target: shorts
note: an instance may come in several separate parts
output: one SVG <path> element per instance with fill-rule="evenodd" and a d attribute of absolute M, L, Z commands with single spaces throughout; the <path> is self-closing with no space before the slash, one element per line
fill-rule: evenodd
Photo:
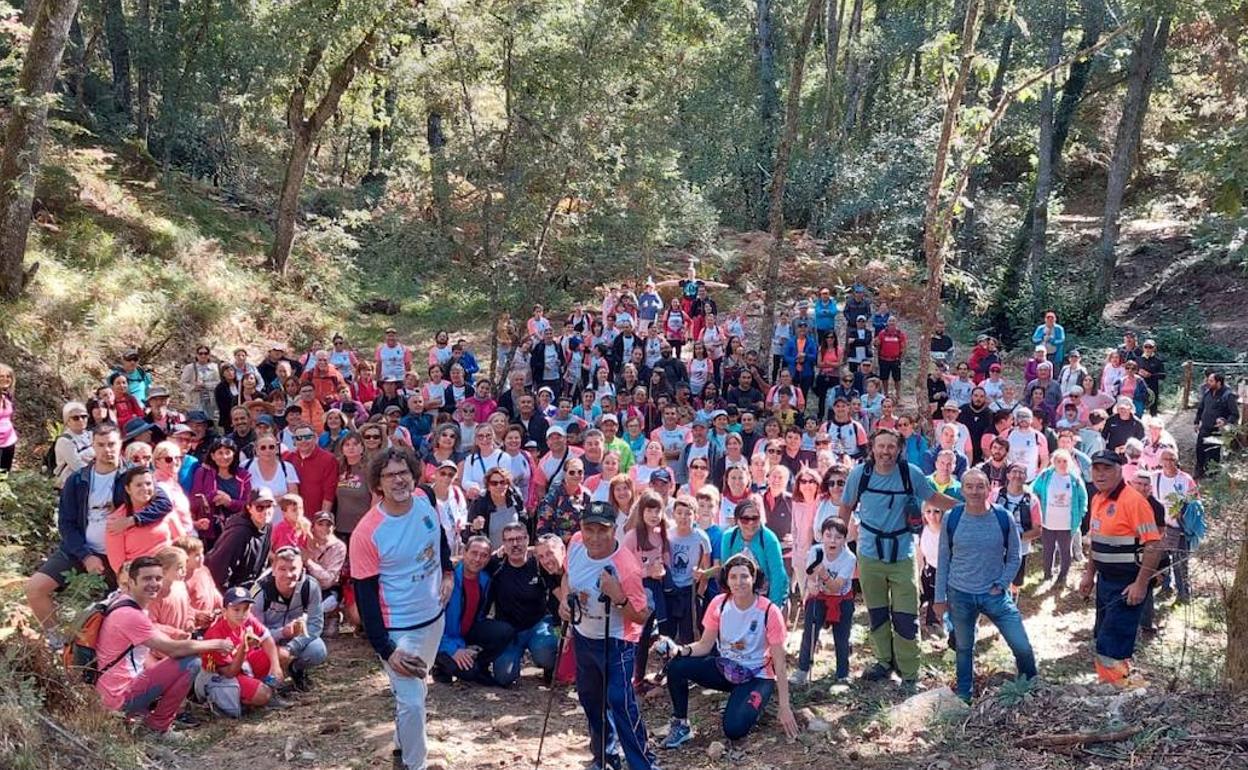
<path fill-rule="evenodd" d="M 878 375 L 880 380 L 884 382 L 890 379 L 890 378 L 896 382 L 900 383 L 901 379 L 901 363 L 898 359 L 892 361 L 880 359 Z"/>
<path fill-rule="evenodd" d="M 1021 554 L 1020 566 L 1016 575 L 1012 582 L 1013 586 L 1021 588 L 1025 581 L 1027 565 L 1027 554 Z"/>
<path fill-rule="evenodd" d="M 36 572 L 48 576 L 56 582 L 58 591 L 64 589 L 68 582 L 65 573 L 72 572 L 86 572 L 83 562 L 68 554 L 62 549 L 58 548 L 37 568 Z M 116 577 L 105 555 L 97 555 L 103 563 L 105 568 L 103 576 L 110 591 L 117 587 Z"/>

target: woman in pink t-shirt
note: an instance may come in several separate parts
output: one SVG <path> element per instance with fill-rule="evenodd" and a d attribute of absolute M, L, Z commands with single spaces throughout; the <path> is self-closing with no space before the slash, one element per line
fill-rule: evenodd
<path fill-rule="evenodd" d="M 144 509 L 156 496 L 156 485 L 152 471 L 143 467 L 135 467 L 126 471 L 121 478 L 127 500 L 108 516 L 106 532 L 106 552 L 113 573 L 121 573 L 123 565 L 141 556 L 153 555 L 163 547 L 171 544 L 174 538 L 169 518 L 176 516 L 172 513 L 150 524 L 136 525 L 133 514 Z"/>

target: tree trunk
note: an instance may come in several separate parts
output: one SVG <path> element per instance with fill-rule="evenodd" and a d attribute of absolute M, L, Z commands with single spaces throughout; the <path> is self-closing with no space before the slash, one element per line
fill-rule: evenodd
<path fill-rule="evenodd" d="M 837 110 L 837 64 L 839 52 L 839 43 L 845 4 L 844 0 L 826 0 L 824 21 L 825 31 L 825 108 L 824 122 L 825 140 L 830 145 L 834 139 Z"/>
<path fill-rule="evenodd" d="M 945 186 L 949 154 L 957 124 L 957 120 L 974 57 L 980 7 L 980 0 L 967 0 L 961 39 L 961 53 L 959 70 L 947 99 L 935 156 L 934 166 L 925 201 L 923 246 L 928 269 L 923 301 L 920 314 L 921 326 L 919 337 L 919 363 L 915 388 L 915 396 L 921 421 L 930 420 L 930 413 L 926 407 L 926 382 L 931 363 L 931 341 L 940 309 L 947 248 L 949 214 L 941 209 L 955 206 L 958 198 L 956 194 L 942 205 L 941 193 Z"/>
<path fill-rule="evenodd" d="M 754 215 L 756 224 L 760 228 L 766 226 L 769 214 L 764 194 L 769 173 L 774 174 L 773 163 L 779 106 L 779 97 L 776 76 L 772 0 L 756 0 L 755 46 L 759 108 L 759 129 L 755 162 L 756 166 L 754 191 L 755 205 Z"/>
<path fill-rule="evenodd" d="M 888 30 L 888 0 L 876 0 L 874 20 L 879 38 L 869 71 L 866 77 L 861 109 L 857 117 L 857 124 L 859 128 L 865 127 L 870 119 L 879 91 L 887 85 L 892 49 L 894 41 Z"/>
<path fill-rule="evenodd" d="M 434 210 L 439 223 L 448 234 L 453 218 L 453 210 L 451 205 L 450 184 L 445 166 L 444 149 L 447 142 L 442 126 L 443 120 L 442 112 L 431 106 L 426 116 L 426 136 L 430 160 L 431 187 L 433 196 Z"/>
<path fill-rule="evenodd" d="M 105 34 L 112 74 L 112 88 L 116 112 L 130 115 L 132 102 L 130 76 L 131 58 L 125 17 L 121 0 L 103 0 Z"/>
<path fill-rule="evenodd" d="M 823 0 L 809 0 L 799 38 L 795 48 L 786 106 L 785 123 L 771 180 L 769 228 L 772 239 L 764 286 L 762 329 L 760 339 L 770 341 L 774 328 L 775 306 L 780 284 L 779 275 L 781 262 L 785 254 L 784 219 L 783 201 L 788 167 L 800 117 L 801 90 L 805 69 L 805 60 L 815 25 L 819 18 Z"/>
<path fill-rule="evenodd" d="M 332 73 L 325 93 L 317 103 L 310 116 L 305 117 L 307 90 L 314 76 L 324 52 L 323 45 L 317 43 L 306 53 L 301 72 L 292 91 L 287 108 L 287 122 L 292 134 L 292 144 L 277 206 L 274 239 L 268 258 L 268 266 L 277 273 L 284 274 L 293 242 L 299 196 L 312 151 L 321 130 L 337 110 L 339 102 L 360 68 L 366 65 L 376 42 L 377 30 L 372 28 Z"/>
<path fill-rule="evenodd" d="M 1227 615 L 1227 636 L 1225 674 L 1230 689 L 1240 693 L 1248 691 L 1248 646 L 1241 641 L 1248 636 L 1248 537 L 1244 531 L 1245 525 L 1241 524 L 1239 555 L 1234 581 L 1225 600 Z M 1229 488 L 1220 493 L 1230 499 L 1225 504 L 1223 515 L 1230 514 L 1242 522 L 1248 523 L 1248 513 L 1243 508 L 1243 496 L 1242 483 L 1231 479 Z"/>
<path fill-rule="evenodd" d="M 47 96 L 55 81 L 67 39 L 69 27 L 78 7 L 78 0 L 41 0 L 34 14 L 31 35 L 17 84 L 17 90 L 5 131 L 3 154 L 0 158 L 0 296 L 10 301 L 18 299 L 37 268 L 37 264 L 23 272 L 23 263 L 49 102 Z"/>
<path fill-rule="evenodd" d="M 1033 318 L 1038 316 L 1041 309 L 1038 305 L 1042 294 L 1042 268 L 1046 254 L 1047 238 L 1048 210 L 1053 186 L 1053 126 L 1056 83 L 1054 74 L 1046 81 L 1040 101 L 1039 132 L 1037 151 L 1037 165 L 1032 206 L 1033 225 L 1026 266 L 1029 284 Z M 1052 38 L 1050 40 L 1046 66 L 1053 67 L 1060 61 L 1066 24 L 1065 0 L 1058 0 Z"/>
<path fill-rule="evenodd" d="M 376 63 L 377 73 L 370 100 L 371 115 L 367 131 L 369 145 L 367 170 L 362 181 L 366 183 L 377 181 L 381 178 L 381 164 L 384 128 L 387 117 L 385 106 L 385 87 L 382 81 L 386 65 L 384 55 L 379 55 Z"/>
<path fill-rule="evenodd" d="M 1141 131 L 1156 75 L 1164 59 L 1172 18 L 1169 14 L 1160 17 L 1146 16 L 1140 37 L 1133 46 L 1128 68 L 1127 89 L 1116 134 L 1113 155 L 1109 166 L 1102 233 L 1096 253 L 1096 272 L 1090 307 L 1103 307 L 1110 295 L 1116 262 L 1116 248 L 1120 231 L 1119 220 L 1127 183 L 1133 169 Z"/>
<path fill-rule="evenodd" d="M 135 21 L 138 31 L 138 39 L 137 44 L 139 53 L 135 60 L 136 68 L 138 72 L 137 79 L 135 124 L 137 137 L 145 148 L 147 145 L 150 127 L 153 81 L 153 71 L 158 53 L 154 49 L 154 37 L 152 33 L 151 12 L 151 0 L 139 0 L 137 6 L 138 10 Z"/>
<path fill-rule="evenodd" d="M 863 0 L 853 0 L 853 3 L 846 42 L 847 46 L 845 69 L 845 96 L 841 131 L 842 137 L 848 137 L 856 123 L 862 83 L 861 68 L 861 51 L 859 45 L 861 30 L 863 7 Z"/>
<path fill-rule="evenodd" d="M 69 46 L 72 75 L 70 88 L 75 98 L 75 111 L 81 120 L 86 120 L 88 113 L 85 102 L 85 84 L 87 72 L 87 43 L 80 22 L 80 15 L 76 13 L 70 25 L 68 38 L 70 42 Z"/>
<path fill-rule="evenodd" d="M 984 178 L 983 164 L 976 163 L 969 178 L 965 198 L 968 202 L 961 221 L 957 237 L 960 252 L 968 253 L 976 249 L 976 231 L 978 224 L 977 214 L 978 212 L 977 201 L 979 190 Z M 996 67 L 990 87 L 988 107 L 991 111 L 999 104 L 1004 88 L 1005 77 L 1011 65 L 1013 45 L 1017 29 L 1016 25 L 1012 19 L 1006 19 Z"/>

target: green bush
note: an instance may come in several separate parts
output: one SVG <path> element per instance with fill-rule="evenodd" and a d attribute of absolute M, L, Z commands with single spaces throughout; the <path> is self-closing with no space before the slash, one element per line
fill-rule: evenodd
<path fill-rule="evenodd" d="M 52 479 L 35 472 L 18 470 L 5 475 L 0 474 L 0 521 L 4 522 L 0 530 L 0 573 L 27 574 L 42 561 L 59 539 L 56 527 L 56 514 L 58 494 Z"/>

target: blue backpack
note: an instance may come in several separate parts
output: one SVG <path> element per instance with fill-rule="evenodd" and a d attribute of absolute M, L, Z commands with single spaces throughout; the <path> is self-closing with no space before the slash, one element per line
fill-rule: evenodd
<path fill-rule="evenodd" d="M 1014 526 L 1014 522 L 1008 513 L 998 505 L 993 505 L 991 509 L 996 516 L 1001 531 L 1006 557 L 1008 557 L 1008 542 L 1010 528 Z M 964 512 L 964 505 L 958 505 L 950 511 L 945 523 L 949 536 L 950 557 L 952 557 L 954 546 L 954 535 Z"/>
<path fill-rule="evenodd" d="M 1189 550 L 1194 550 L 1206 534 L 1208 529 L 1206 520 L 1204 507 L 1200 500 L 1194 499 L 1186 503 L 1181 514 L 1181 525 L 1189 544 Z"/>

